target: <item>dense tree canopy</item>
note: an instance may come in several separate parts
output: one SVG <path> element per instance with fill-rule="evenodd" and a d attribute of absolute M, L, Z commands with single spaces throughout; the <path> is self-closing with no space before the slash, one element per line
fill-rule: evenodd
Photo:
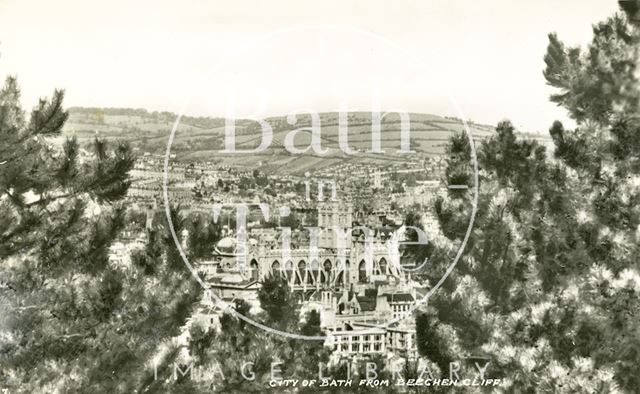
<path fill-rule="evenodd" d="M 171 348 L 170 339 L 178 335 L 200 293 L 195 284 L 184 272 L 184 265 L 175 260 L 165 236 L 166 226 L 161 225 L 148 233 L 146 249 L 133 257 L 134 264 L 130 267 L 118 266 L 109 261 L 109 248 L 130 218 L 120 200 L 125 196 L 129 183 L 128 173 L 135 159 L 126 143 L 109 144 L 96 139 L 88 152 L 74 139 L 64 139 L 60 136 L 67 114 L 62 108 L 63 93 L 57 90 L 51 100 L 41 100 L 27 120 L 20 108 L 18 87 L 15 78 L 9 78 L 0 93 L 0 278 L 0 382 L 11 392 L 134 392 L 152 388 L 150 360 L 165 347 Z M 171 354 L 163 360 L 169 364 Z"/>
<path fill-rule="evenodd" d="M 509 385 L 502 388 L 510 392 L 636 392 L 640 385 L 637 370 L 640 360 L 640 279 L 639 273 L 640 233 L 640 131 L 638 99 L 640 93 L 636 73 L 640 33 L 624 14 L 617 14 L 593 26 L 593 39 L 587 48 L 567 48 L 555 34 L 550 34 L 544 76 L 557 92 L 550 99 L 564 107 L 577 123 L 575 130 L 568 130 L 558 121 L 549 128 L 554 146 L 548 148 L 535 141 L 517 137 L 513 126 L 507 120 L 499 124 L 494 135 L 481 143 L 477 148 L 480 173 L 478 216 L 467 250 L 454 272 L 417 318 L 420 352 L 443 369 L 451 362 L 473 355 L 482 355 L 491 361 L 487 376 L 506 379 Z M 464 234 L 471 207 L 471 192 L 454 190 L 436 203 L 441 228 L 449 241 L 438 245 L 443 251 L 458 243 Z M 453 138 L 448 153 L 446 183 L 472 185 L 469 148 L 464 136 Z M 429 272 L 434 283 L 441 277 L 444 266 Z"/>

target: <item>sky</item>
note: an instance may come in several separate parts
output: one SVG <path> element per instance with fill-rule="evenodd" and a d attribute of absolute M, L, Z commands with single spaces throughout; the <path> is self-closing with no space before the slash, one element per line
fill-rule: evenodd
<path fill-rule="evenodd" d="M 566 120 L 566 112 L 547 100 L 552 91 L 542 76 L 548 32 L 556 32 L 568 45 L 585 45 L 591 39 L 591 25 L 617 11 L 616 0 L 494 0 L 356 1 L 352 0 L 198 1 L 98 1 L 64 0 L 60 1 L 0 0 L 0 78 L 17 74 L 25 108 L 34 107 L 39 97 L 48 96 L 58 87 L 66 90 L 66 106 L 142 108 L 208 116 L 262 117 L 300 111 L 374 110 L 420 112 L 460 117 L 491 125 L 508 118 L 522 131 L 545 132 L 555 119 Z"/>

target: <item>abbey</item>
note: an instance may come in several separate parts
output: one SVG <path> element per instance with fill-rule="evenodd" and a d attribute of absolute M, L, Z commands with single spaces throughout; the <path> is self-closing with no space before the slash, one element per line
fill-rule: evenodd
<path fill-rule="evenodd" d="M 401 266 L 397 239 L 393 233 L 384 233 L 364 228 L 352 230 L 353 210 L 349 204 L 333 201 L 318 204 L 317 213 L 318 227 L 311 228 L 310 242 L 304 246 L 283 248 L 281 233 L 277 234 L 275 229 L 258 229 L 240 238 L 246 238 L 245 246 L 239 245 L 237 237 L 231 236 L 221 239 L 215 247 L 215 259 L 211 264 L 203 263 L 200 267 L 209 277 L 221 272 L 237 272 L 246 280 L 260 281 L 270 275 L 276 274 L 286 276 L 293 292 L 314 292 L 324 289 L 350 289 L 374 282 L 391 280 L 396 281 L 405 280 Z M 340 232 L 344 235 L 344 244 L 339 244 Z"/>
<path fill-rule="evenodd" d="M 252 228 L 240 238 L 231 234 L 215 243 L 213 260 L 199 262 L 197 268 L 201 273 L 206 285 L 202 303 L 210 306 L 242 299 L 253 308 L 260 308 L 257 293 L 263 281 L 270 276 L 280 276 L 286 280 L 294 302 L 305 310 L 313 309 L 319 312 L 322 329 L 326 330 L 328 337 L 325 344 L 341 357 L 368 354 L 381 355 L 390 350 L 414 359 L 417 355 L 414 320 L 410 317 L 412 309 L 422 295 L 411 275 L 415 262 L 401 262 L 399 246 L 403 231 L 393 231 L 389 228 L 374 228 L 368 237 L 362 229 L 351 231 L 356 213 L 349 202 L 325 201 L 315 204 L 314 211 L 317 216 L 318 241 L 310 247 L 308 239 L 293 239 L 289 248 L 282 248 L 281 228 Z M 196 318 L 215 327 L 220 316 L 205 311 Z M 335 228 L 349 234 L 344 245 L 338 246 Z M 246 240 L 244 246 L 239 245 L 238 238 Z M 386 322 L 391 322 L 385 329 L 379 326 Z M 299 230 L 298 235 L 309 233 Z"/>

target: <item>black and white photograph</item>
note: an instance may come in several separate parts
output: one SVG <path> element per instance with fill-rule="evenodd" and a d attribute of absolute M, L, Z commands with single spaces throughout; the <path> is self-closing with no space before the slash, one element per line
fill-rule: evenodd
<path fill-rule="evenodd" d="M 155 0 L 0 0 L 0 394 L 29 393 L 586 393 L 640 393 L 640 0 L 341 0 Z"/>

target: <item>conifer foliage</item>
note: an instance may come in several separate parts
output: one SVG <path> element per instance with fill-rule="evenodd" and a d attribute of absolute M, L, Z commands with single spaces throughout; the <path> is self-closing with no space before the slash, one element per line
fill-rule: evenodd
<path fill-rule="evenodd" d="M 51 99 L 42 99 L 27 118 L 20 105 L 20 94 L 16 79 L 10 77 L 0 92 L 0 317 L 0 386 L 12 392 L 136 392 L 152 386 L 148 378 L 152 371 L 150 361 L 164 346 L 171 348 L 169 339 L 178 335 L 199 293 L 189 276 L 170 268 L 179 263 L 168 263 L 168 247 L 161 243 L 162 225 L 149 233 L 144 255 L 131 267 L 116 266 L 109 261 L 109 248 L 128 221 L 127 207 L 121 202 L 130 184 L 128 173 L 134 162 L 134 157 L 127 143 L 110 143 L 97 139 L 89 149 L 83 149 L 75 139 L 62 139 L 61 130 L 68 116 L 62 106 L 64 92 L 56 91 Z M 165 356 L 161 362 L 172 362 Z"/>
<path fill-rule="evenodd" d="M 441 369 L 465 357 L 480 356 L 491 361 L 485 376 L 506 379 L 505 392 L 637 392 L 640 385 L 636 367 L 640 364 L 640 141 L 637 68 L 640 31 L 623 12 L 593 26 L 593 39 L 586 48 L 568 47 L 554 34 L 550 34 L 544 76 L 555 91 L 550 100 L 565 108 L 578 125 L 572 131 L 556 120 L 549 129 L 554 146 L 548 148 L 535 141 L 518 137 L 510 121 L 499 123 L 495 134 L 477 147 L 480 176 L 478 214 L 467 252 L 452 275 L 417 318 L 419 350 Z M 446 251 L 462 239 L 471 208 L 471 193 L 454 190 L 435 204 L 446 240 L 438 246 Z M 470 158 L 463 137 L 455 137 L 450 146 L 446 182 L 471 184 Z M 437 281 L 442 270 L 434 269 L 430 282 Z"/>

